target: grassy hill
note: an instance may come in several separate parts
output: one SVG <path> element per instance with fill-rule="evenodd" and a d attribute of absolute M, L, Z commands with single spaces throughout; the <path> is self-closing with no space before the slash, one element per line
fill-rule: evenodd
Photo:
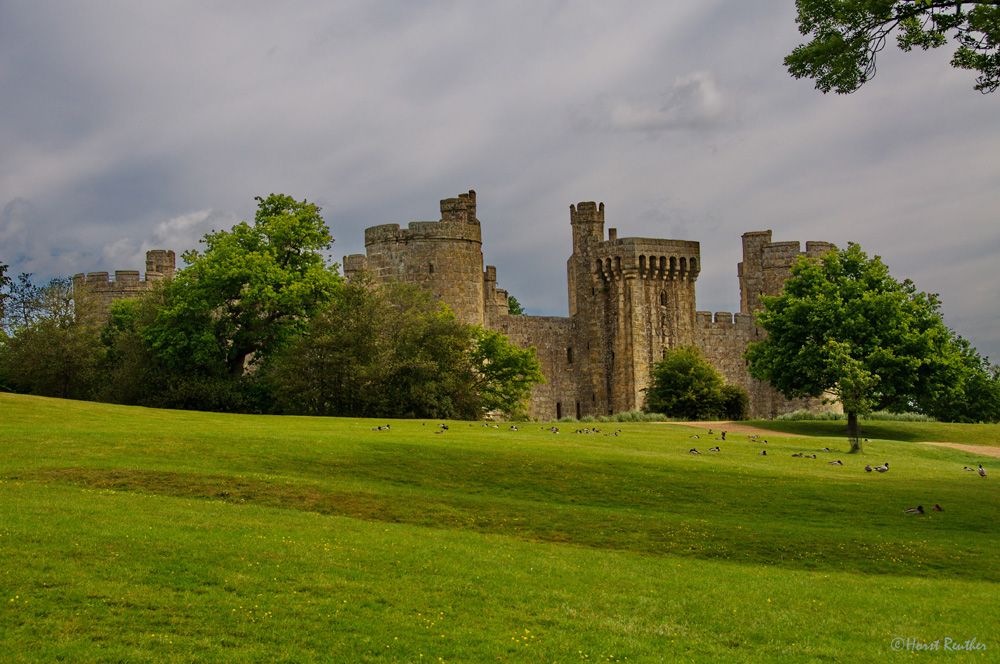
<path fill-rule="evenodd" d="M 767 446 L 732 433 L 723 444 L 680 424 L 604 424 L 602 434 L 573 434 L 580 425 L 560 424 L 557 435 L 534 423 L 516 431 L 453 421 L 442 434 L 437 422 L 380 421 L 205 414 L 0 395 L 0 649 L 10 661 L 179 662 L 575 662 L 579 661 L 768 662 L 872 661 L 909 656 L 905 644 L 976 640 L 987 649 L 948 653 L 948 661 L 996 661 L 1000 554 L 1000 460 L 950 449 L 871 437 L 864 456 L 848 456 L 843 438 L 768 437 Z M 985 480 L 961 468 L 982 463 L 992 475 Z M 887 461 L 890 473 L 864 473 L 863 466 Z M 903 513 L 918 504 L 928 510 L 922 517 Z M 893 652 L 894 638 L 904 639 L 904 652 Z M 791 458 L 800 450 L 819 459 Z"/>

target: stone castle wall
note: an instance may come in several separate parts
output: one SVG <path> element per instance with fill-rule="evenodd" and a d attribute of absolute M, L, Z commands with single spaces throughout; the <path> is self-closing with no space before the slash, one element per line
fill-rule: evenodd
<path fill-rule="evenodd" d="M 119 299 L 136 297 L 150 288 L 157 281 L 175 276 L 175 252 L 166 250 L 147 251 L 145 279 L 140 279 L 140 271 L 116 270 L 112 280 L 108 272 L 78 273 L 73 278 L 74 298 L 81 302 L 85 299 L 89 308 L 102 316 L 106 316 L 112 303 Z"/>
<path fill-rule="evenodd" d="M 779 294 L 794 262 L 801 256 L 815 259 L 835 246 L 827 242 L 808 242 L 804 252 L 798 242 L 772 242 L 771 230 L 743 234 L 743 260 L 737 267 L 740 296 L 740 313 L 696 311 L 695 285 L 701 269 L 700 243 L 694 241 L 642 238 L 618 238 L 616 228 L 605 230 L 605 205 L 585 202 L 570 206 L 573 252 L 567 262 L 569 317 L 510 316 L 507 291 L 498 287 L 496 267 L 483 265 L 481 226 L 476 214 L 476 194 L 472 191 L 441 202 L 441 220 L 373 226 L 365 230 L 366 253 L 343 257 L 344 274 L 349 278 L 366 271 L 379 283 L 393 280 L 420 285 L 453 310 L 459 320 L 500 332 L 522 348 L 534 345 L 546 382 L 534 387 L 528 412 L 538 419 L 609 414 L 642 408 L 652 366 L 667 350 L 694 344 L 728 382 L 748 389 L 753 417 L 771 417 L 800 408 L 826 408 L 819 399 L 787 401 L 768 384 L 750 378 L 743 355 L 749 342 L 763 340 L 765 332 L 754 323 L 753 312 L 760 308 L 760 296 Z M 158 280 L 174 276 L 174 251 L 148 251 L 145 280 L 139 280 L 139 271 L 117 271 L 112 281 L 106 271 L 74 276 L 74 291 L 92 293 L 104 313 L 115 299 L 138 296 Z"/>
<path fill-rule="evenodd" d="M 653 365 L 669 349 L 695 344 L 729 383 L 741 385 L 750 392 L 752 416 L 770 417 L 802 407 L 819 408 L 819 400 L 787 401 L 767 384 L 750 377 L 743 356 L 748 342 L 762 339 L 764 332 L 753 323 L 753 311 L 759 308 L 761 295 L 778 295 L 793 263 L 800 256 L 815 258 L 834 246 L 825 242 L 808 242 L 803 253 L 798 242 L 772 242 L 771 231 L 746 233 L 743 237 L 744 260 L 737 266 L 741 297 L 739 314 L 696 312 L 695 284 L 702 265 L 699 242 L 648 238 L 618 238 L 616 228 L 605 230 L 604 203 L 585 202 L 570 206 L 573 252 L 567 263 L 569 317 L 509 316 L 507 292 L 498 286 L 495 266 L 483 266 L 481 238 L 474 191 L 441 202 L 441 221 L 411 223 L 403 230 L 396 223 L 366 229 L 366 254 L 344 257 L 345 274 L 349 277 L 365 269 L 379 281 L 395 279 L 427 288 L 465 322 L 479 324 L 504 334 L 521 347 L 535 346 L 546 383 L 535 387 L 528 409 L 532 416 L 544 419 L 617 413 L 641 408 Z"/>

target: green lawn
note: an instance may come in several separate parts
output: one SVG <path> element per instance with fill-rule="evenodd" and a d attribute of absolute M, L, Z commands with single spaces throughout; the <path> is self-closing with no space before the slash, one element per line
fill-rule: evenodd
<path fill-rule="evenodd" d="M 916 657 L 947 657 L 948 662 L 997 661 L 1000 576 L 1000 459 L 872 436 L 863 456 L 847 456 L 842 438 L 769 438 L 766 446 L 732 434 L 722 444 L 689 427 L 665 424 L 598 424 L 608 435 L 571 433 L 581 425 L 559 423 L 559 435 L 529 423 L 516 432 L 454 422 L 440 435 L 437 421 L 392 421 L 390 431 L 370 430 L 386 421 L 226 415 L 130 408 L 0 394 L 0 649 L 6 661 L 175 662 L 822 662 L 909 661 Z M 894 637 L 929 644 L 976 639 L 986 650 L 931 653 L 893 650 Z M 903 509 L 938 503 L 945 511 L 910 517 Z M 938 424 L 877 423 L 911 433 Z M 961 469 L 981 463 L 992 473 L 986 480 Z M 886 461 L 892 470 L 883 475 L 862 470 Z M 800 451 L 819 455 L 817 460 L 790 457 Z"/>

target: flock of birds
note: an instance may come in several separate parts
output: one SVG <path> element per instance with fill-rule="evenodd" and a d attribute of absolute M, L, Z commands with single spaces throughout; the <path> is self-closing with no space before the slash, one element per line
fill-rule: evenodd
<path fill-rule="evenodd" d="M 622 433 L 621 429 L 605 434 L 600 428 L 588 428 L 574 430 L 573 434 L 601 434 L 605 436 L 617 436 Z M 873 472 L 884 473 L 889 472 L 889 462 L 887 461 L 880 465 L 873 467 L 869 464 L 864 465 L 864 472 L 869 473 Z M 965 466 L 962 471 L 977 472 L 984 480 L 987 476 L 987 472 L 980 463 L 978 470 Z M 765 445 L 769 442 L 756 434 L 750 434 L 746 437 L 751 441 Z M 920 515 L 926 514 L 922 506 L 905 510 L 905 514 Z M 794 458 L 803 458 L 818 459 L 817 454 L 805 454 L 800 452 L 790 454 Z M 556 434 L 560 433 L 559 427 L 553 426 L 539 426 L 540 430 Z M 727 431 L 723 430 L 713 440 L 722 442 L 726 441 Z M 449 430 L 449 426 L 442 423 L 434 433 L 439 434 Z M 387 424 L 370 429 L 374 431 L 382 431 L 391 430 L 391 426 Z M 706 450 L 710 452 L 721 453 L 721 448 L 718 444 Z M 840 459 L 826 463 L 833 466 L 844 466 Z M 499 429 L 500 425 L 484 423 L 481 427 Z M 702 453 L 696 448 L 691 448 L 688 453 L 698 455 Z M 511 425 L 507 431 L 520 431 L 518 425 Z M 936 504 L 931 508 L 935 511 L 944 511 L 940 505 Z M 827 453 L 832 452 L 828 446 L 816 451 Z M 759 451 L 758 456 L 767 456 L 767 449 Z M 690 439 L 700 439 L 700 434 L 690 435 Z M 714 435 L 713 430 L 709 427 L 707 435 Z M 863 442 L 871 442 L 867 438 Z"/>

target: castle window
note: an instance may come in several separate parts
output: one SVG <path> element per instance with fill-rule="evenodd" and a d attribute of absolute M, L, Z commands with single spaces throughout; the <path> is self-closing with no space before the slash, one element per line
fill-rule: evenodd
<path fill-rule="evenodd" d="M 572 364 L 573 362 L 573 351 L 572 347 L 568 347 L 567 350 L 567 364 Z"/>
<path fill-rule="evenodd" d="M 557 402 L 556 407 L 556 419 L 558 420 L 562 418 L 562 411 L 561 402 Z"/>
<path fill-rule="evenodd" d="M 668 303 L 668 299 L 667 295 L 665 291 L 661 291 L 659 298 L 660 305 L 665 307 Z"/>
<path fill-rule="evenodd" d="M 430 263 L 429 266 L 429 273 L 432 274 L 434 273 L 434 267 L 433 263 Z"/>
<path fill-rule="evenodd" d="M 579 401 L 576 401 L 576 418 L 579 420 L 581 417 L 581 406 Z"/>

